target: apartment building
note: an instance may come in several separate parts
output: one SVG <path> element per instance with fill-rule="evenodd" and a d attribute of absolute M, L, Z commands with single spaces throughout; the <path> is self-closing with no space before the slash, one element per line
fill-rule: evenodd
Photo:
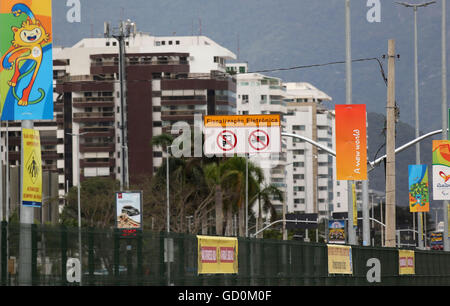
<path fill-rule="evenodd" d="M 86 38 L 69 48 L 54 48 L 55 110 L 58 161 L 56 166 L 59 176 L 59 194 L 63 195 L 67 186 L 73 186 L 79 182 L 76 173 L 77 161 L 80 160 L 81 180 L 88 177 L 98 176 L 111 177 L 120 180 L 122 173 L 121 151 L 126 147 L 129 180 L 131 184 L 146 176 L 152 175 L 155 169 L 162 164 L 163 154 L 162 149 L 150 146 L 152 137 L 165 131 L 170 133 L 170 128 L 175 122 L 182 121 L 193 124 L 195 114 L 234 114 L 236 107 L 235 97 L 236 85 L 234 79 L 225 73 L 225 60 L 236 58 L 234 54 L 205 36 L 182 36 L 157 37 L 141 33 L 137 33 L 126 41 L 126 101 L 124 111 L 120 107 L 120 94 L 118 44 L 114 38 Z M 125 139 L 121 139 L 122 131 L 126 126 Z M 122 110 L 126 121 L 121 123 Z"/>

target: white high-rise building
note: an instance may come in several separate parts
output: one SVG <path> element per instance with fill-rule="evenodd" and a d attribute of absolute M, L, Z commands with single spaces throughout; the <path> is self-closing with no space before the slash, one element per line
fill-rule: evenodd
<path fill-rule="evenodd" d="M 247 68 L 243 63 L 227 64 L 228 71 L 236 72 L 237 94 L 236 106 L 238 114 L 282 114 L 282 132 L 298 134 L 318 142 L 335 150 L 334 131 L 335 127 L 334 111 L 324 107 L 321 102 L 333 100 L 329 96 L 312 85 L 304 82 L 294 83 L 283 83 L 281 79 L 267 76 L 257 73 L 238 73 Z M 334 157 L 310 144 L 290 137 L 282 137 L 282 153 L 278 156 L 272 156 L 273 163 L 271 165 L 261 158 L 253 157 L 252 161 L 269 167 L 264 169 L 266 184 L 273 184 L 285 193 L 286 212 L 318 213 L 320 217 L 326 217 L 336 210 L 336 204 L 340 203 L 338 211 L 347 211 L 346 194 L 346 184 L 336 183 L 336 162 Z M 283 203 L 279 201 L 274 201 L 277 211 L 281 212 Z"/>

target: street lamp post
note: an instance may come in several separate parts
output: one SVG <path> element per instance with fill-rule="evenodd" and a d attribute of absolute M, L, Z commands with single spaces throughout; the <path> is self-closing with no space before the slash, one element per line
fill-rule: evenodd
<path fill-rule="evenodd" d="M 418 46 L 417 23 L 417 14 L 418 8 L 425 7 L 432 4 L 436 3 L 436 1 L 431 1 L 423 3 L 417 4 L 413 4 L 402 2 L 396 2 L 404 7 L 411 8 L 412 6 L 414 13 L 414 66 L 415 100 L 415 134 L 416 138 L 419 137 L 419 96 L 418 73 Z M 423 238 L 423 234 L 422 213 L 418 212 L 419 244 L 419 249 L 424 249 Z M 416 145 L 416 164 L 420 164 L 420 146 L 418 142 Z"/>
<path fill-rule="evenodd" d="M 77 200 L 78 220 L 78 239 L 79 249 L 80 271 L 80 275 L 82 275 L 82 257 L 81 236 L 81 197 L 80 166 L 80 137 L 88 133 L 85 132 L 83 133 L 78 133 L 80 134 L 72 133 L 65 133 L 67 134 L 77 138 L 77 163 L 76 167 L 77 181 L 78 179 L 77 186 Z M 82 284 L 82 277 L 80 277 L 80 287 Z"/>

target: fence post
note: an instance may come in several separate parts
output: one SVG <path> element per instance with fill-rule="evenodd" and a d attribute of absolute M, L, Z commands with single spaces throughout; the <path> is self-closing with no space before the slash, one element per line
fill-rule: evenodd
<path fill-rule="evenodd" d="M 87 232 L 88 238 L 88 285 L 92 285 L 93 283 L 93 277 L 95 264 L 94 263 L 94 230 L 93 228 L 89 228 Z"/>
<path fill-rule="evenodd" d="M 67 285 L 67 270 L 66 266 L 67 262 L 67 228 L 63 225 L 61 225 L 60 230 L 61 230 L 60 235 L 61 233 L 61 284 L 63 285 Z"/>
<path fill-rule="evenodd" d="M 3 242 L 1 246 L 1 265 L 2 263 L 1 270 L 2 271 L 1 278 L 1 283 L 3 286 L 6 285 L 7 281 L 8 262 L 7 253 L 7 247 L 8 243 L 7 236 L 7 225 L 8 225 L 6 221 L 2 221 L 1 224 L 1 241 Z"/>
<path fill-rule="evenodd" d="M 31 262 L 31 266 L 32 284 L 34 285 L 38 285 L 39 283 L 39 279 L 37 269 L 37 252 L 38 248 L 37 241 L 37 225 L 35 224 L 31 224 L 31 257 L 32 261 Z"/>

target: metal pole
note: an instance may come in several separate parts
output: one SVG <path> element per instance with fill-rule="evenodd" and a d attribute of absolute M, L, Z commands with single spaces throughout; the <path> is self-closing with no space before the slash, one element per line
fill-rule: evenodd
<path fill-rule="evenodd" d="M 442 0 L 442 139 L 448 139 L 448 131 L 447 133 L 448 121 L 447 90 L 447 71 L 446 38 L 446 0 Z M 448 203 L 449 203 L 446 199 L 444 202 L 443 200 L 444 228 L 443 236 L 444 251 L 449 251 L 450 249 L 448 237 Z"/>
<path fill-rule="evenodd" d="M 246 232 L 245 237 L 248 237 L 248 220 L 249 216 L 248 195 L 249 184 L 248 179 L 248 161 L 249 157 L 247 153 L 245 156 L 246 162 L 246 178 L 245 203 L 245 230 Z"/>
<path fill-rule="evenodd" d="M 363 246 L 366 246 L 370 245 L 370 232 L 369 211 L 369 207 L 368 180 L 364 180 L 363 182 L 362 180 L 362 214 L 363 218 L 362 222 L 363 234 Z"/>
<path fill-rule="evenodd" d="M 31 226 L 33 222 L 34 216 L 34 208 L 25 206 L 22 205 L 22 193 L 21 192 L 20 211 L 20 218 L 21 228 L 19 242 L 19 284 L 22 285 L 31 285 L 32 281 L 32 252 L 31 248 L 32 240 Z M 29 120 L 25 120 L 21 122 L 22 129 L 33 129 L 33 121 Z M 22 143 L 21 156 L 21 167 L 24 168 L 23 151 L 23 145 Z M 21 174 L 21 186 L 23 186 L 23 177 Z"/>
<path fill-rule="evenodd" d="M 350 0 L 345 0 L 346 11 L 345 15 L 346 25 L 346 104 L 352 104 L 352 77 L 351 54 L 351 35 Z M 352 181 L 348 181 L 347 184 L 348 206 L 348 228 L 349 244 L 356 244 L 356 233 L 352 220 L 353 213 L 352 190 Z"/>
<path fill-rule="evenodd" d="M 166 230 L 168 234 L 170 231 L 170 212 L 169 193 L 169 145 L 166 150 L 167 151 L 166 162 Z"/>
<path fill-rule="evenodd" d="M 82 255 L 81 234 L 81 194 L 80 190 L 81 186 L 80 163 L 80 134 L 74 134 L 75 137 L 76 135 L 77 141 L 77 176 L 78 178 L 77 191 L 78 219 L 78 240 L 79 248 L 80 268 L 80 281 L 79 285 L 82 286 Z"/>
<path fill-rule="evenodd" d="M 417 139 L 419 132 L 419 101 L 418 78 L 418 55 L 417 22 L 417 8 L 415 5 L 414 10 L 414 66 L 415 98 L 415 135 Z M 419 232 L 418 237 L 418 248 L 423 250 L 423 234 L 422 213 L 420 212 L 416 215 L 418 215 L 418 228 Z M 421 163 L 420 158 L 420 145 L 418 142 L 416 145 L 416 164 L 418 165 Z"/>

